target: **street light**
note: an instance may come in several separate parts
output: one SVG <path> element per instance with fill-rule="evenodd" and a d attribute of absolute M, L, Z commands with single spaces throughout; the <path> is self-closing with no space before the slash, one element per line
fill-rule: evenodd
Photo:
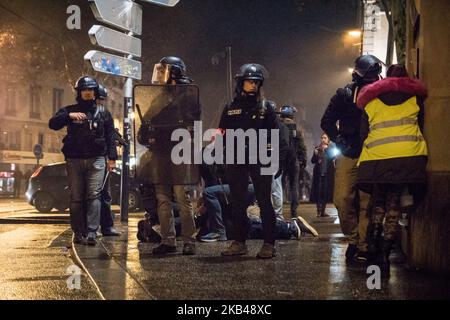
<path fill-rule="evenodd" d="M 349 35 L 352 37 L 356 38 L 360 38 L 362 33 L 360 30 L 352 30 L 348 32 L 348 36 Z"/>

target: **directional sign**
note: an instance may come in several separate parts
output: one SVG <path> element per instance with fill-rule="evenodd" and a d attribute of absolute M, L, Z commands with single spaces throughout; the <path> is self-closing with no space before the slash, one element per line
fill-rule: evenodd
<path fill-rule="evenodd" d="M 164 6 L 170 7 L 174 7 L 180 0 L 143 0 L 141 1 L 148 2 L 159 5 Z"/>
<path fill-rule="evenodd" d="M 90 61 L 95 71 L 121 76 L 132 78 L 139 80 L 141 79 L 142 67 L 141 62 L 107 53 L 101 52 L 96 50 L 92 50 L 87 52 L 83 59 Z"/>
<path fill-rule="evenodd" d="M 101 46 L 101 47 L 129 54 L 139 57 L 141 56 L 141 40 L 139 39 L 100 25 L 95 25 L 91 27 L 88 33 L 93 44 Z"/>
<path fill-rule="evenodd" d="M 89 0 L 91 2 L 91 8 L 97 20 L 126 31 L 130 31 L 141 36 L 142 30 L 142 6 L 129 0 Z"/>

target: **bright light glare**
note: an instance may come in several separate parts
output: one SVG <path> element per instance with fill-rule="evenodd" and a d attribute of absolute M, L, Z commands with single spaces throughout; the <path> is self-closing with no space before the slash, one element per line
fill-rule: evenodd
<path fill-rule="evenodd" d="M 352 68 L 348 68 L 348 71 L 349 73 L 353 73 L 354 69 Z"/>
<path fill-rule="evenodd" d="M 335 157 L 339 155 L 340 154 L 340 150 L 336 147 L 334 147 L 333 149 L 332 147 L 331 153 L 332 151 L 332 156 Z"/>
<path fill-rule="evenodd" d="M 353 31 L 349 31 L 348 34 L 353 37 L 360 37 L 361 35 L 361 31 L 357 30 L 351 30 Z"/>

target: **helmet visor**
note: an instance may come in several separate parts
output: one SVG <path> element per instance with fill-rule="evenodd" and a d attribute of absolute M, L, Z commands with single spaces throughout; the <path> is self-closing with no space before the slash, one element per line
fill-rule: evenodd
<path fill-rule="evenodd" d="M 154 84 L 167 84 L 168 81 L 170 77 L 170 65 L 166 64 L 158 63 L 154 65 L 154 66 L 151 83 Z"/>

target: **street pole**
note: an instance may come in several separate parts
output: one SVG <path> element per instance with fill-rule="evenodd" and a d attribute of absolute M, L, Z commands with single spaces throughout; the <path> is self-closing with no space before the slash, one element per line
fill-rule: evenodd
<path fill-rule="evenodd" d="M 227 46 L 229 47 L 226 47 L 227 69 L 227 95 L 228 101 L 230 104 L 233 99 L 233 87 L 232 66 L 231 47 L 232 46 Z"/>
<path fill-rule="evenodd" d="M 133 78 L 127 78 L 125 82 L 124 89 L 124 107 L 123 130 L 123 137 L 126 143 L 123 147 L 122 160 L 121 188 L 121 199 L 120 203 L 121 213 L 121 222 L 128 222 L 129 198 L 129 188 L 130 166 L 130 151 L 131 129 L 131 122 L 130 115 L 132 112 L 132 98 Z M 128 55 L 127 58 L 132 59 L 132 55 Z M 132 36 L 131 31 L 128 35 Z"/>

